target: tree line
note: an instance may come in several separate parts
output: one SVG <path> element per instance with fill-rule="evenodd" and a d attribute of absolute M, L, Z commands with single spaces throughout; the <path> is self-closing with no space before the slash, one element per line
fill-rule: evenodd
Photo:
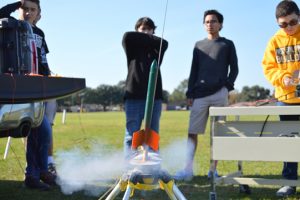
<path fill-rule="evenodd" d="M 112 85 L 102 84 L 95 88 L 88 87 L 82 91 L 71 96 L 57 100 L 59 106 L 64 107 L 76 105 L 89 104 L 94 104 L 102 106 L 104 111 L 107 111 L 108 108 L 114 106 L 123 106 L 123 99 L 125 88 L 125 81 L 121 81 L 116 85 Z M 271 94 L 270 90 L 262 87 L 258 85 L 252 86 L 244 86 L 240 92 L 236 90 L 231 93 L 229 99 L 230 104 L 242 102 L 251 102 L 259 100 L 271 98 Z M 163 92 L 163 102 L 169 105 L 184 107 L 186 106 L 186 93 L 188 85 L 188 79 L 185 79 L 176 87 L 172 93 L 165 90 Z"/>

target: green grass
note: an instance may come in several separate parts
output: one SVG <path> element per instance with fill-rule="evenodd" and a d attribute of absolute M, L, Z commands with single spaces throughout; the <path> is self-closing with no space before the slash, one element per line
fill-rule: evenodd
<path fill-rule="evenodd" d="M 122 112 L 100 113 L 68 113 L 65 124 L 61 124 L 62 116 L 59 112 L 55 120 L 54 133 L 54 138 L 55 152 L 64 151 L 68 151 L 75 148 L 80 148 L 89 152 L 93 146 L 100 144 L 109 152 L 116 149 L 122 151 L 123 143 L 125 120 L 125 114 Z M 98 199 L 99 197 L 85 195 L 84 192 L 77 192 L 71 195 L 64 195 L 58 186 L 47 192 L 26 189 L 23 185 L 24 169 L 26 165 L 24 151 L 24 146 L 21 139 L 13 139 L 7 160 L 0 159 L 0 199 L 23 200 L 35 199 L 52 200 L 81 200 Z M 199 143 L 195 161 L 195 169 L 196 177 L 190 182 L 180 182 L 176 184 L 188 200 L 208 199 L 210 190 L 210 184 L 206 177 L 209 167 L 209 162 L 210 158 L 209 151 L 209 129 L 206 134 L 199 136 Z M 189 112 L 185 111 L 171 111 L 162 113 L 160 132 L 160 147 L 163 148 L 175 141 L 180 140 L 185 140 L 187 135 Z M 263 186 L 257 187 L 251 187 L 252 191 L 251 195 L 240 194 L 237 186 L 228 185 L 224 186 L 217 186 L 217 191 L 218 199 L 277 199 L 275 193 L 278 187 Z M 244 173 L 246 176 L 270 178 L 279 178 L 281 173 L 282 163 L 268 162 L 244 162 Z M 164 191 L 158 190 L 154 190 L 149 192 L 136 191 L 134 196 L 130 199 L 148 199 L 163 200 L 168 198 Z M 219 161 L 218 170 L 220 174 L 226 174 L 237 170 L 237 161 Z M 0 151 L 2 157 L 4 151 L 7 139 L 2 137 L 0 140 Z M 115 199 L 122 199 L 124 193 L 122 193 Z M 176 159 L 176 151 L 172 156 L 174 157 L 170 159 Z M 171 174 L 175 171 L 169 171 Z M 296 199 L 296 197 L 288 199 Z"/>

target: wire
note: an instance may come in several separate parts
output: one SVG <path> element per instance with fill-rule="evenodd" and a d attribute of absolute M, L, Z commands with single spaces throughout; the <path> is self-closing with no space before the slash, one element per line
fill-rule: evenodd
<path fill-rule="evenodd" d="M 262 137 L 264 129 L 270 115 L 267 115 L 267 116 L 263 124 L 259 137 Z"/>
<path fill-rule="evenodd" d="M 166 2 L 164 14 L 163 28 L 161 37 L 160 44 L 158 59 L 158 69 L 160 68 L 161 58 L 162 51 L 162 47 L 164 36 L 165 27 L 167 14 L 168 6 L 168 0 L 166 0 Z M 102 200 L 105 196 L 107 196 L 108 193 L 111 192 L 118 183 L 116 181 L 116 184 L 115 184 L 106 191 L 98 200 Z M 155 83 L 154 88 L 156 88 L 156 82 L 158 74 L 158 70 L 157 69 L 155 76 Z"/>
<path fill-rule="evenodd" d="M 160 65 L 161 59 L 162 45 L 164 37 L 164 34 L 166 21 L 168 6 L 168 0 L 166 2 L 164 16 L 163 28 L 161 37 L 160 46 L 159 52 L 158 63 L 158 68 Z"/>
<path fill-rule="evenodd" d="M 14 74 L 11 73 L 9 74 L 12 79 L 13 83 L 13 88 L 11 102 L 10 111 L 9 109 L 8 118 L 9 118 L 12 112 L 13 107 L 15 103 L 15 99 L 16 87 L 16 81 L 14 77 Z M 22 172 L 22 173 L 24 172 L 24 168 L 22 166 L 21 162 L 16 153 L 14 149 L 11 145 L 10 143 L 9 146 L 9 147 L 12 151 L 15 156 L 15 157 Z M 7 130 L 7 133 L 9 133 L 9 130 Z"/>
<path fill-rule="evenodd" d="M 17 155 L 14 149 L 10 144 L 9 146 L 10 148 L 15 156 L 15 157 L 22 172 L 23 174 L 25 170 L 24 169 L 20 161 L 20 160 Z"/>
<path fill-rule="evenodd" d="M 260 106 L 268 104 L 271 102 L 278 102 L 278 99 L 285 96 L 287 101 L 287 95 L 297 92 L 295 91 L 291 92 L 290 92 L 286 94 L 273 99 L 267 100 L 258 100 L 254 103 L 262 102 L 264 102 L 260 104 L 255 106 Z M 261 130 L 260 133 L 259 137 L 262 137 L 263 136 L 263 132 L 265 128 L 265 126 L 268 120 L 270 115 L 267 115 L 267 116 L 264 122 Z M 300 98 L 295 96 L 293 98 L 289 98 L 289 99 L 298 98 Z"/>

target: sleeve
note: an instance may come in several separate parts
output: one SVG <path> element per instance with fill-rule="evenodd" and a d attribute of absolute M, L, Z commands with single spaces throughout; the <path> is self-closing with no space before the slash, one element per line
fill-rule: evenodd
<path fill-rule="evenodd" d="M 41 63 L 43 70 L 43 75 L 49 76 L 50 74 L 51 76 L 51 73 L 48 62 L 47 57 L 48 52 L 49 54 L 49 50 L 45 39 L 45 35 L 43 31 L 41 30 L 40 29 L 43 38 L 42 42 L 41 51 Z"/>
<path fill-rule="evenodd" d="M 197 80 L 198 68 L 199 63 L 198 58 L 198 51 L 196 47 L 196 45 L 193 51 L 193 55 L 191 69 L 188 82 L 188 88 L 186 94 L 186 96 L 188 99 L 193 98 L 193 91 L 196 80 Z"/>
<path fill-rule="evenodd" d="M 139 32 L 126 32 L 123 37 L 122 44 L 125 51 L 130 51 L 133 49 L 137 49 L 152 48 L 156 50 L 159 50 L 160 48 L 161 38 L 160 38 L 156 36 Z M 163 40 L 162 47 L 162 52 L 166 51 L 166 50 L 168 46 L 168 42 L 165 40 Z"/>
<path fill-rule="evenodd" d="M 270 40 L 266 48 L 262 62 L 263 71 L 266 78 L 273 86 L 278 87 L 282 87 L 283 84 L 282 81 L 285 76 L 293 76 L 288 72 L 280 68 L 279 67 L 276 61 L 276 58 L 275 47 L 273 44 L 272 40 Z"/>
<path fill-rule="evenodd" d="M 147 34 L 139 32 L 126 32 L 123 37 L 122 41 L 122 45 L 127 56 L 127 57 L 131 57 L 131 55 L 133 55 L 135 51 L 139 51 L 142 49 L 152 49 L 158 54 L 160 50 L 161 42 L 162 44 L 161 53 L 160 64 L 162 63 L 163 57 L 168 47 L 168 43 L 165 39 L 161 40 L 161 38 L 154 35 Z"/>
<path fill-rule="evenodd" d="M 49 51 L 45 40 L 44 39 L 44 44 L 41 49 L 41 54 L 42 62 L 41 62 L 44 69 L 45 75 L 51 75 L 51 73 L 48 62 L 47 58 L 47 54 Z"/>
<path fill-rule="evenodd" d="M 234 83 L 237 77 L 239 71 L 238 66 L 238 60 L 234 43 L 231 40 L 230 43 L 230 61 L 229 59 L 230 70 L 226 83 L 226 88 L 230 91 L 234 89 Z"/>
<path fill-rule="evenodd" d="M 0 18 L 6 18 L 10 17 L 11 13 L 15 11 L 21 7 L 22 5 L 22 3 L 20 2 L 14 2 L 16 3 L 9 4 L 5 6 L 0 9 Z"/>

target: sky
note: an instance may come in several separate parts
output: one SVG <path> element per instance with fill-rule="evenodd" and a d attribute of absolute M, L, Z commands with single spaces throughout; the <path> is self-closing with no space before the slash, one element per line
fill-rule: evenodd
<path fill-rule="evenodd" d="M 224 17 L 223 29 L 219 32 L 221 36 L 233 41 L 237 52 L 239 67 L 239 74 L 235 83 L 235 88 L 240 91 L 245 86 L 259 85 L 272 90 L 272 86 L 263 75 L 261 63 L 265 48 L 269 40 L 279 28 L 275 18 L 275 9 L 280 0 L 188 0 L 169 0 L 166 15 L 165 27 L 163 26 L 167 0 L 90 0 L 86 1 L 54 0 L 41 0 L 42 17 L 37 25 L 44 31 L 49 49 L 48 62 L 53 73 L 67 77 L 85 78 L 87 87 L 95 88 L 101 84 L 116 85 L 120 81 L 126 79 L 127 72 L 126 57 L 121 44 L 123 34 L 128 31 L 134 31 L 134 26 L 137 20 L 141 17 L 147 16 L 153 19 L 157 27 L 155 35 L 165 38 L 169 43 L 161 68 L 163 83 L 163 89 L 171 93 L 184 79 L 189 78 L 193 49 L 196 41 L 203 40 L 207 35 L 202 22 L 204 10 L 215 9 L 222 13 Z M 1 0 L 1 6 L 15 2 L 10 0 Z M 18 10 L 12 15 L 18 18 Z M 294 2 L 300 6 L 300 0 Z"/>

